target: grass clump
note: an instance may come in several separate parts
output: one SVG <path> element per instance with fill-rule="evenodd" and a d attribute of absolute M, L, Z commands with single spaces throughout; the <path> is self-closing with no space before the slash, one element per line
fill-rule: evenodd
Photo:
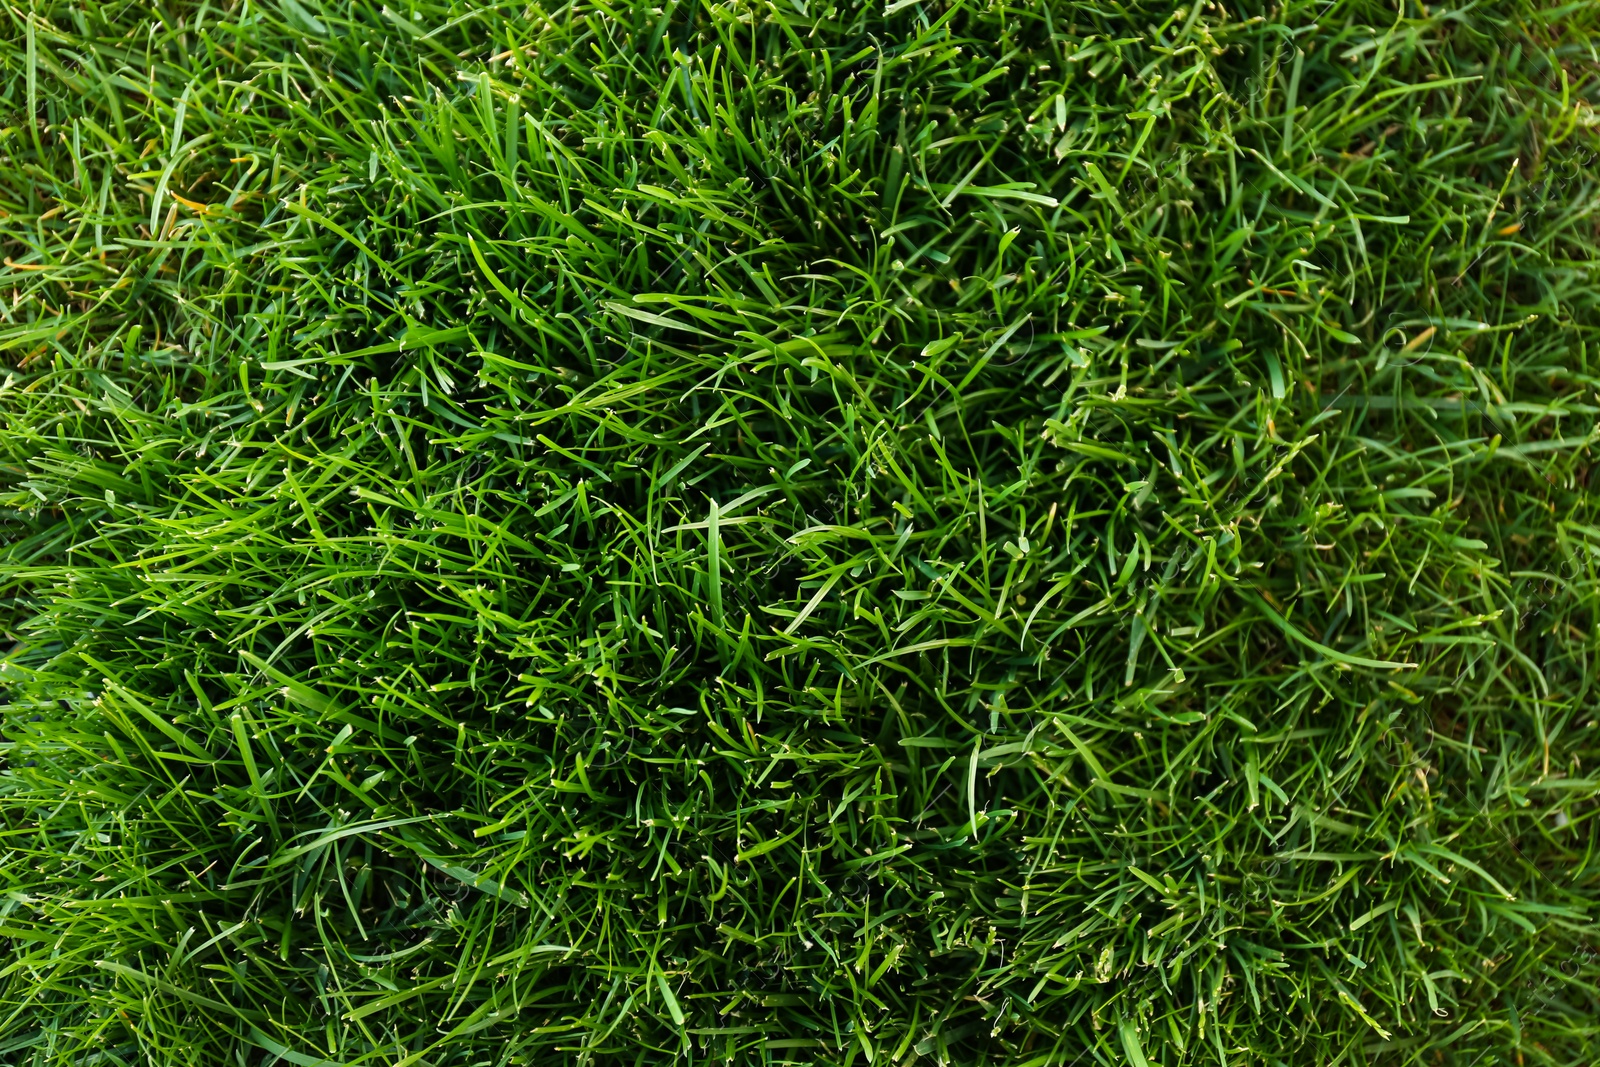
<path fill-rule="evenodd" d="M 1596 502 L 1589 494 L 1596 430 L 1596 8 L 1523 2 L 1035 3 L 380 4 L 363 1 L 33 3 L 5 14 L 0 425 L 0 620 L 7 632 L 0 780 L 0 1064 L 588 1064 L 688 1062 L 1021 1064 L 1592 1064 L 1596 1056 Z"/>

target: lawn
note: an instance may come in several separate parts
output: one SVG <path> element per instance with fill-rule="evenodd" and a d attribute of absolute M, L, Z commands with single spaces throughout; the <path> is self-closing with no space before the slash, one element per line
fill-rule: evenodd
<path fill-rule="evenodd" d="M 0 1067 L 482 1067 L 707 1063 L 1024 1067 L 1573 1066 L 1600 1063 L 1600 493 L 1590 496 L 1600 425 L 1600 7 L 1590 2 L 965 0 L 496 3 L 452 0 L 18 0 L 0 22 Z"/>

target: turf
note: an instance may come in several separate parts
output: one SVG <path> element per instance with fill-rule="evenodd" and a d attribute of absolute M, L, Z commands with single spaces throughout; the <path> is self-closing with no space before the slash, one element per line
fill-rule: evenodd
<path fill-rule="evenodd" d="M 1600 416 L 1597 180 L 1600 15 L 1593 3 L 1244 0 L 1238 4 L 760 1 L 634 5 L 342 0 L 32 1 L 6 9 L 0 44 L 0 652 L 0 1065 L 417 1065 L 749 1063 L 1071 1065 L 1594 1064 L 1600 1057 L 1596 699 L 1600 508 L 1589 490 Z"/>

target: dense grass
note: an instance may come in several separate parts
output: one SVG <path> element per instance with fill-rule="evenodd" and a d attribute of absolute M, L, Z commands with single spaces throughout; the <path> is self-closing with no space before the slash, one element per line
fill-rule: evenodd
<path fill-rule="evenodd" d="M 0 1064 L 896 1064 L 1594 1064 L 1600 1057 L 1596 699 L 1600 509 L 1589 491 L 1600 409 L 1595 4 L 1331 0 L 1241 4 L 712 2 L 658 7 L 347 0 L 32 3 L 5 10 L 0 148 L 0 627 L 5 628 L 0 799 Z"/>

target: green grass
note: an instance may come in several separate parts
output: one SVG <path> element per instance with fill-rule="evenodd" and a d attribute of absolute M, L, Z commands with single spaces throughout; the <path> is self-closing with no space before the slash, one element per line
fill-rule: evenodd
<path fill-rule="evenodd" d="M 827 0 L 606 6 L 387 0 L 33 0 L 5 9 L 0 82 L 0 1065 L 912 1064 L 1075 1065 L 1593 1064 L 1599 1059 L 1600 499 L 1589 493 L 1600 429 L 1599 10 L 1591 3 L 1244 0 L 1237 6 L 1104 2 L 830 4 Z"/>

